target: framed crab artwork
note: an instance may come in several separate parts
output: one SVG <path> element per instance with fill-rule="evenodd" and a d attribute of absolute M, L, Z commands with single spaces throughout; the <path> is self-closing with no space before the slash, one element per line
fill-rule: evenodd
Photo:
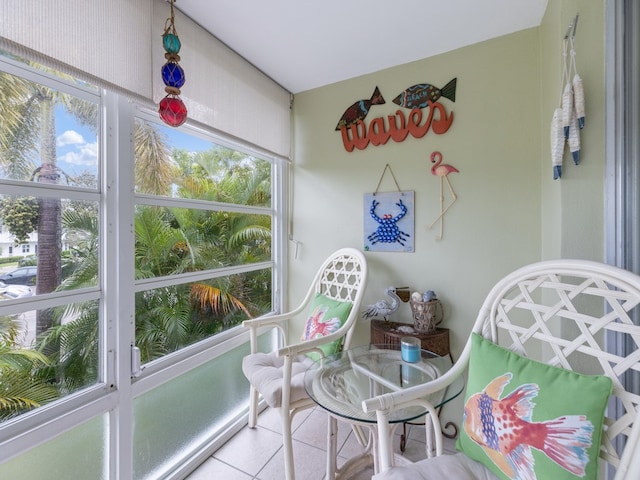
<path fill-rule="evenodd" d="M 414 191 L 397 192 L 380 192 L 364 194 L 364 212 L 363 216 L 364 234 L 364 251 L 395 252 L 414 252 Z"/>

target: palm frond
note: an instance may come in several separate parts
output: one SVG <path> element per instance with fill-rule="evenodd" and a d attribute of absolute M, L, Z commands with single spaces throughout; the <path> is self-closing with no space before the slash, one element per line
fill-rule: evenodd
<path fill-rule="evenodd" d="M 202 310 L 209 310 L 217 314 L 226 314 L 238 310 L 242 310 L 247 316 L 251 316 L 242 301 L 228 293 L 224 293 L 218 288 L 213 286 L 200 283 L 194 283 L 191 287 L 191 295 L 194 301 L 197 302 Z"/>
<path fill-rule="evenodd" d="M 40 381 L 32 376 L 28 373 L 21 370 L 0 369 L 0 420 L 5 420 L 13 417 L 23 412 L 40 406 L 57 398 L 58 392 L 55 387 L 45 382 Z"/>

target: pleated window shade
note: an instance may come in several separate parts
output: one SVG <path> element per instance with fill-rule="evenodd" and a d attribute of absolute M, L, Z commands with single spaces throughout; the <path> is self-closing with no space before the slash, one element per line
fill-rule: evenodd
<path fill-rule="evenodd" d="M 75 74 L 99 85 L 130 96 L 148 106 L 155 106 L 165 94 L 160 69 L 165 62 L 161 36 L 171 8 L 165 0 L 1 0 L 0 5 L 0 47 L 55 69 Z M 290 157 L 290 94 L 187 17 L 176 10 L 175 24 L 182 45 L 180 66 L 185 70 L 186 81 L 180 96 L 187 107 L 189 118 L 281 156 Z"/>

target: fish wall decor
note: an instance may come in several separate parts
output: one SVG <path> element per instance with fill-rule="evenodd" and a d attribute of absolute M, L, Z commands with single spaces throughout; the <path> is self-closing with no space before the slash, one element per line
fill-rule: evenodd
<path fill-rule="evenodd" d="M 365 99 L 354 102 L 351 106 L 346 109 L 334 130 L 339 131 L 341 127 L 348 127 L 354 124 L 359 120 L 363 120 L 368 115 L 371 105 L 377 105 L 384 104 L 385 101 L 377 86 L 369 99 Z"/>
<path fill-rule="evenodd" d="M 400 109 L 396 110 L 395 114 L 376 117 L 365 123 L 374 107 L 387 103 L 377 85 L 369 98 L 356 101 L 344 111 L 335 128 L 336 131 L 340 131 L 344 147 L 348 153 L 355 149 L 363 150 L 370 144 L 376 146 L 385 145 L 390 139 L 399 144 L 409 136 L 420 139 L 430 131 L 438 135 L 445 133 L 449 130 L 454 118 L 454 112 L 448 112 L 440 100 L 445 99 L 455 103 L 456 98 L 457 78 L 454 78 L 441 88 L 428 83 L 415 84 L 405 89 L 392 100 L 401 107 L 411 109 L 408 113 Z M 428 114 L 424 114 L 422 109 L 428 109 Z"/>
<path fill-rule="evenodd" d="M 455 102 L 457 78 L 454 78 L 441 89 L 430 84 L 426 83 L 413 85 L 409 87 L 395 97 L 392 101 L 401 107 L 412 108 L 425 108 L 429 106 L 429 102 L 433 103 L 437 101 L 442 97 Z"/>

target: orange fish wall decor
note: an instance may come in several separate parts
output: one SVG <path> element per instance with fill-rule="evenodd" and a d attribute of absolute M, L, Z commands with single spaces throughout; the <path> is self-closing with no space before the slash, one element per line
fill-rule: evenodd
<path fill-rule="evenodd" d="M 347 152 L 351 152 L 355 149 L 362 150 L 371 145 L 377 146 L 386 144 L 390 139 L 397 143 L 403 142 L 409 135 L 415 138 L 422 138 L 431 130 L 435 134 L 439 135 L 447 132 L 453 122 L 454 116 L 453 112 L 448 113 L 445 107 L 440 101 L 442 98 L 455 103 L 457 83 L 457 78 L 454 78 L 441 89 L 431 84 L 425 83 L 412 85 L 401 92 L 393 99 L 393 103 L 410 110 L 407 114 L 405 110 L 398 109 L 395 114 L 384 117 L 375 117 L 366 125 L 365 120 L 376 105 L 382 105 L 387 103 L 377 86 L 369 98 L 356 101 L 346 109 L 335 127 L 335 131 L 340 131 L 344 147 Z M 423 110 L 429 108 L 429 114 L 424 119 Z"/>

